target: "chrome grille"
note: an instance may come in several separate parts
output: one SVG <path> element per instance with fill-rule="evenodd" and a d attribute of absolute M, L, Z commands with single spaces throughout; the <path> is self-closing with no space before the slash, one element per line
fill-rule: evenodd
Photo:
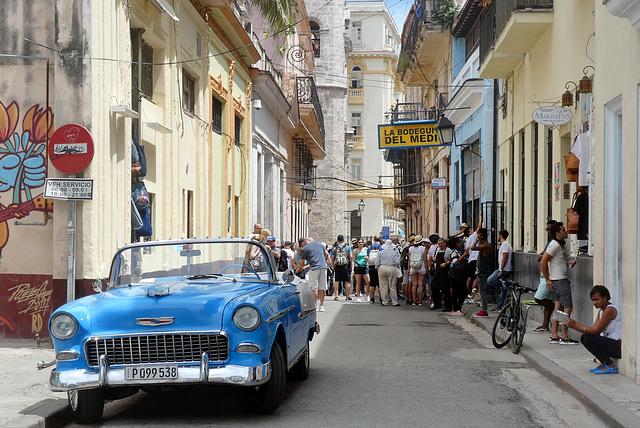
<path fill-rule="evenodd" d="M 226 336 L 221 334 L 161 334 L 157 335 L 130 336 L 106 338 L 98 338 L 87 341 L 85 345 L 85 355 L 89 366 L 99 366 L 99 355 L 106 355 L 109 365 L 160 363 L 200 362 L 202 352 L 208 352 L 210 362 L 225 361 L 228 357 L 228 340 Z"/>

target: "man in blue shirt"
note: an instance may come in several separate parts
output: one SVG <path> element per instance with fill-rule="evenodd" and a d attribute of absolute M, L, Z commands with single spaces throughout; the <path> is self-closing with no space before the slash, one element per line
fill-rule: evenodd
<path fill-rule="evenodd" d="M 316 311 L 324 312 L 324 299 L 327 288 L 327 271 L 329 255 L 322 243 L 318 241 L 309 242 L 307 238 L 299 238 L 301 261 L 302 265 L 310 264 L 309 281 L 314 293 L 316 300 Z"/>

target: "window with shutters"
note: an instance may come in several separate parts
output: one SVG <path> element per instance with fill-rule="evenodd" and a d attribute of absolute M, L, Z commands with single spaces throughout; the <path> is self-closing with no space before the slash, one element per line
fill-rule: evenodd
<path fill-rule="evenodd" d="M 183 108 L 187 113 L 194 114 L 195 110 L 195 82 L 193 78 L 183 69 L 182 74 L 182 102 Z"/>

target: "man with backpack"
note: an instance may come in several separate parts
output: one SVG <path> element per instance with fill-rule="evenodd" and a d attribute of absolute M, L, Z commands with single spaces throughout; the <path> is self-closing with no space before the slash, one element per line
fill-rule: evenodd
<path fill-rule="evenodd" d="M 342 285 L 345 289 L 346 300 L 353 300 L 350 296 L 350 274 L 351 268 L 350 264 L 352 249 L 345 243 L 343 235 L 338 235 L 337 239 L 337 243 L 331 253 L 331 261 L 334 267 L 335 283 L 335 295 L 334 300 L 339 300 L 339 291 Z"/>
<path fill-rule="evenodd" d="M 378 271 L 376 268 L 376 263 L 378 254 L 382 247 L 382 242 L 381 244 L 382 236 L 378 234 L 374 236 L 374 241 L 372 245 L 368 246 L 367 253 L 368 257 L 367 261 L 369 272 L 370 283 L 369 284 L 370 294 L 369 299 L 370 303 L 375 303 L 375 291 L 379 286 L 379 280 Z"/>

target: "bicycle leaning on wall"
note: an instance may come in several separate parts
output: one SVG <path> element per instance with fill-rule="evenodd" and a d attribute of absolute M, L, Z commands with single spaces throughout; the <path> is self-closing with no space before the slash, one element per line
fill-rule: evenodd
<path fill-rule="evenodd" d="M 521 302 L 521 297 L 523 293 L 534 292 L 535 290 L 525 287 L 514 281 L 500 278 L 500 280 L 509 290 L 508 298 L 495 322 L 492 332 L 492 339 L 493 345 L 497 348 L 501 348 L 510 343 L 511 350 L 515 354 L 519 353 L 522 346 L 526 328 L 528 309 L 528 305 Z"/>

